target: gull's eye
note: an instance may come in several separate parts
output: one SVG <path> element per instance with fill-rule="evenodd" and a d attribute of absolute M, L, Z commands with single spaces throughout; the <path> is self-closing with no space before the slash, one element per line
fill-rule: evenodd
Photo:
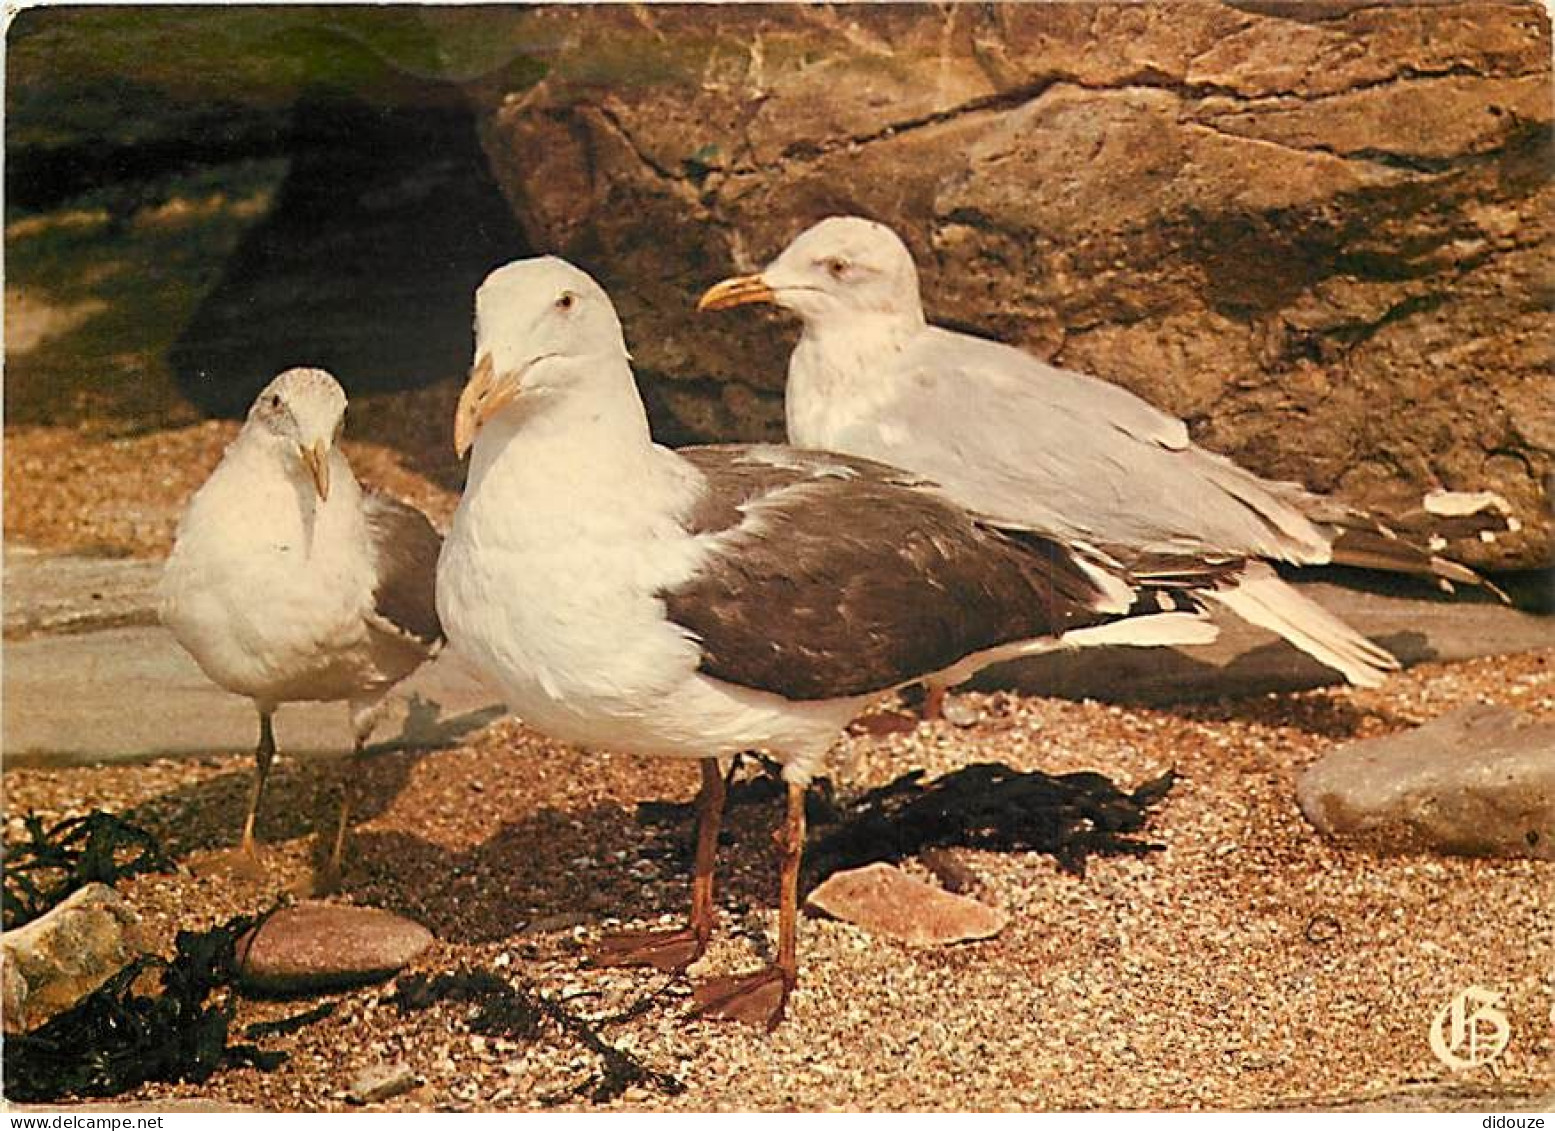
<path fill-rule="evenodd" d="M 270 406 L 275 409 L 280 409 L 282 402 L 282 397 L 278 393 L 270 395 Z"/>
<path fill-rule="evenodd" d="M 835 279 L 842 280 L 848 273 L 851 266 L 847 260 L 839 256 L 834 256 L 823 259 L 822 264 L 826 271 Z"/>
<path fill-rule="evenodd" d="M 576 304 L 577 300 L 577 296 L 571 291 L 564 292 L 556 299 L 554 304 L 557 309 L 564 312 L 572 310 Z"/>

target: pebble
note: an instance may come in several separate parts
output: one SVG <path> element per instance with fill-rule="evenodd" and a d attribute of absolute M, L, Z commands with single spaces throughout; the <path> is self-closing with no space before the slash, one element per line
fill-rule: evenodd
<path fill-rule="evenodd" d="M 911 877 L 890 864 L 878 863 L 834 874 L 810 893 L 808 906 L 877 934 L 918 946 L 938 946 L 961 941 L 989 938 L 1001 931 L 1009 921 L 1007 913 L 969 898 L 946 892 Z"/>
<path fill-rule="evenodd" d="M 351 1084 L 346 1097 L 349 1103 L 363 1105 L 381 1102 L 412 1090 L 418 1082 L 415 1075 L 403 1062 L 388 1066 L 378 1066 L 364 1071 Z"/>
<path fill-rule="evenodd" d="M 526 935 L 542 934 L 568 930 L 591 923 L 596 916 L 580 912 L 559 912 L 533 920 L 522 927 L 520 933 Z"/>
<path fill-rule="evenodd" d="M 940 882 L 944 889 L 955 894 L 969 894 L 979 889 L 981 884 L 975 872 L 953 850 L 928 846 L 918 853 L 918 859 Z"/>
<path fill-rule="evenodd" d="M 1454 854 L 1555 859 L 1555 723 L 1537 723 L 1514 709 L 1481 703 L 1468 705 L 1415 729 L 1398 734 L 1348 743 L 1330 752 L 1300 775 L 1296 794 L 1306 817 L 1324 834 L 1386 851 L 1434 850 Z"/>
<path fill-rule="evenodd" d="M 264 994 L 289 994 L 348 987 L 387 979 L 422 953 L 433 942 L 433 935 L 422 925 L 384 910 L 306 901 L 277 912 L 238 942 L 240 982 L 245 989 Z"/>
<path fill-rule="evenodd" d="M 135 928 L 139 916 L 114 890 L 101 883 L 88 884 L 36 920 L 0 935 L 0 983 L 3 987 L 3 1019 L 5 1033 L 29 1031 L 73 1005 L 131 962 L 140 953 Z"/>
<path fill-rule="evenodd" d="M 946 721 L 955 726 L 964 728 L 974 726 L 982 720 L 982 713 L 969 699 L 962 697 L 950 696 L 943 702 L 942 715 Z"/>

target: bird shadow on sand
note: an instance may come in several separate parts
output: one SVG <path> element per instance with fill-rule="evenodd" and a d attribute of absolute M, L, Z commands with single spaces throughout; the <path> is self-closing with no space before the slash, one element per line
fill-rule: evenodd
<path fill-rule="evenodd" d="M 168 853 L 178 857 L 237 846 L 254 780 L 253 764 L 185 785 L 135 806 L 124 816 L 155 833 Z M 348 756 L 311 756 L 287 759 L 284 754 L 272 766 L 256 825 L 260 844 L 292 840 L 333 829 L 342 780 L 350 762 Z M 359 785 L 353 822 L 368 820 L 383 813 L 407 784 L 417 762 L 433 750 L 408 750 L 366 759 L 353 773 Z"/>
<path fill-rule="evenodd" d="M 543 808 L 502 826 L 487 840 L 464 850 L 452 849 L 406 832 L 368 830 L 358 836 L 343 878 L 343 892 L 359 902 L 391 910 L 421 922 L 446 942 L 476 944 L 611 919 L 630 921 L 685 914 L 689 904 L 694 819 L 667 826 L 645 826 L 630 807 L 605 802 L 579 809 Z M 718 870 L 719 904 L 737 913 L 776 904 L 777 871 L 771 838 L 781 806 L 741 806 L 728 811 Z"/>
<path fill-rule="evenodd" d="M 288 756 L 284 749 L 271 768 L 255 831 L 262 845 L 333 832 L 342 787 L 348 778 L 354 783 L 352 824 L 364 823 L 383 814 L 406 787 L 421 760 L 454 743 L 504 713 L 498 706 L 441 718 L 437 704 L 413 696 L 400 734 L 370 746 L 358 763 L 349 754 Z M 165 850 L 178 857 L 236 846 L 250 799 L 255 770 L 251 757 L 241 768 L 181 786 L 133 807 L 124 816 L 156 834 Z"/>
<path fill-rule="evenodd" d="M 568 810 L 542 808 L 467 849 L 457 851 L 402 832 L 365 835 L 344 884 L 352 897 L 417 918 L 445 940 L 476 943 L 594 923 L 602 919 L 638 920 L 685 913 L 697 815 L 693 804 L 649 799 L 631 809 L 619 802 Z M 800 891 L 805 892 L 835 871 L 918 856 L 926 849 L 974 848 L 1000 852 L 1038 851 L 1053 856 L 1063 870 L 1080 877 L 1090 856 L 1150 854 L 1149 811 L 1167 795 L 1176 776 L 1170 773 L 1127 792 L 1098 772 L 1050 775 L 1015 770 L 998 763 L 977 763 L 931 780 L 913 769 L 880 787 L 840 794 L 823 778 L 807 794 L 808 837 Z M 785 789 L 778 777 L 758 775 L 734 780 L 725 811 L 717 897 L 735 922 L 775 903 L 778 869 L 771 835 L 781 818 Z"/>

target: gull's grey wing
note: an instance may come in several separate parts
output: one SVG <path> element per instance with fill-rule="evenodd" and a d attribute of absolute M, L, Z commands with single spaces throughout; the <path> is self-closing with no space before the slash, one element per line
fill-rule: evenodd
<path fill-rule="evenodd" d="M 1008 536 L 927 490 L 916 478 L 869 461 L 785 448 L 718 446 L 680 450 L 705 476 L 706 490 L 683 524 L 706 542 L 706 554 L 689 580 L 662 594 L 669 617 L 700 641 L 703 671 L 719 679 L 800 700 L 851 696 L 887 689 L 938 671 L 975 652 L 1111 619 L 1118 582 L 1109 590 L 1062 542 L 1033 535 Z"/>
<path fill-rule="evenodd" d="M 421 511 L 379 492 L 364 493 L 363 508 L 376 576 L 373 596 L 376 615 L 400 634 L 414 639 L 431 650 L 444 640 L 435 602 L 436 570 L 443 539 Z"/>
<path fill-rule="evenodd" d="M 1189 442 L 1184 425 L 1120 387 L 1086 375 L 1050 366 L 1011 346 L 932 328 L 897 358 L 879 363 L 892 366 L 892 395 L 869 420 L 856 421 L 826 439 L 826 445 L 904 466 L 935 480 L 957 501 L 998 521 L 1081 540 L 1167 553 L 1263 556 L 1295 562 L 1326 562 L 1329 539 L 1299 510 L 1300 487 L 1264 480 Z"/>

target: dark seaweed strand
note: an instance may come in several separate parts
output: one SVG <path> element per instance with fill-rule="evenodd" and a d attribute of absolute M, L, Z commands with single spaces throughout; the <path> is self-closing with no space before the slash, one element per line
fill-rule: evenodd
<path fill-rule="evenodd" d="M 555 1106 L 575 1096 L 586 1094 L 592 1103 L 603 1103 L 616 1099 L 635 1084 L 650 1086 L 668 1095 L 679 1095 L 685 1091 L 685 1084 L 673 1075 L 650 1068 L 636 1057 L 604 1041 L 586 1020 L 572 1015 L 556 1003 L 537 995 L 541 1007 L 551 1019 L 586 1047 L 601 1057 L 603 1071 L 595 1077 L 586 1079 L 568 1091 L 541 1097 L 544 1106 Z"/>
<path fill-rule="evenodd" d="M 276 1020 L 251 1023 L 243 1031 L 244 1036 L 252 1040 L 272 1036 L 281 1036 L 292 1035 L 309 1025 L 332 1016 L 336 1009 L 336 1002 L 326 1001 L 311 1009 Z"/>
<path fill-rule="evenodd" d="M 424 1009 L 441 1000 L 475 1003 L 479 1008 L 469 1023 L 473 1032 L 525 1040 L 538 1039 L 545 1020 L 601 1058 L 601 1071 L 579 1082 L 574 1088 L 542 1097 L 542 1105 L 553 1106 L 583 1095 L 595 1104 L 612 1101 L 634 1085 L 650 1086 L 672 1096 L 685 1091 L 684 1083 L 672 1075 L 651 1068 L 633 1055 L 606 1042 L 597 1031 L 597 1022 L 573 1014 L 527 984 L 516 985 L 489 971 L 464 969 L 430 978 L 420 975 L 402 979 L 390 1001 L 404 1013 Z"/>
<path fill-rule="evenodd" d="M 27 840 L 7 847 L 3 892 L 0 896 L 0 918 L 8 931 L 41 916 L 83 886 L 96 881 L 112 886 L 121 878 L 144 873 L 173 871 L 175 866 L 152 833 L 113 814 L 95 810 L 84 816 L 68 818 L 46 828 L 41 817 L 31 812 L 22 819 Z"/>
<path fill-rule="evenodd" d="M 813 885 L 834 872 L 879 861 L 899 861 L 933 848 L 967 847 L 992 851 L 1040 851 L 1053 855 L 1065 871 L 1083 876 L 1088 856 L 1112 854 L 1145 855 L 1162 847 L 1127 835 L 1143 829 L 1150 809 L 1163 799 L 1178 777 L 1171 769 L 1128 793 L 1097 772 L 1079 772 L 1055 776 L 1036 771 L 1020 773 L 1000 763 L 977 763 L 925 784 L 923 770 L 910 771 L 889 783 L 850 800 L 838 798 L 828 778 L 817 779 L 805 799 L 809 826 L 821 832 L 806 853 L 806 884 Z M 727 808 L 772 803 L 783 792 L 774 768 L 768 774 L 733 783 L 728 789 Z M 638 804 L 637 819 L 643 825 L 664 828 L 692 825 L 696 811 L 693 803 L 647 801 Z M 692 840 L 689 832 L 666 851 L 674 859 L 689 859 Z"/>

